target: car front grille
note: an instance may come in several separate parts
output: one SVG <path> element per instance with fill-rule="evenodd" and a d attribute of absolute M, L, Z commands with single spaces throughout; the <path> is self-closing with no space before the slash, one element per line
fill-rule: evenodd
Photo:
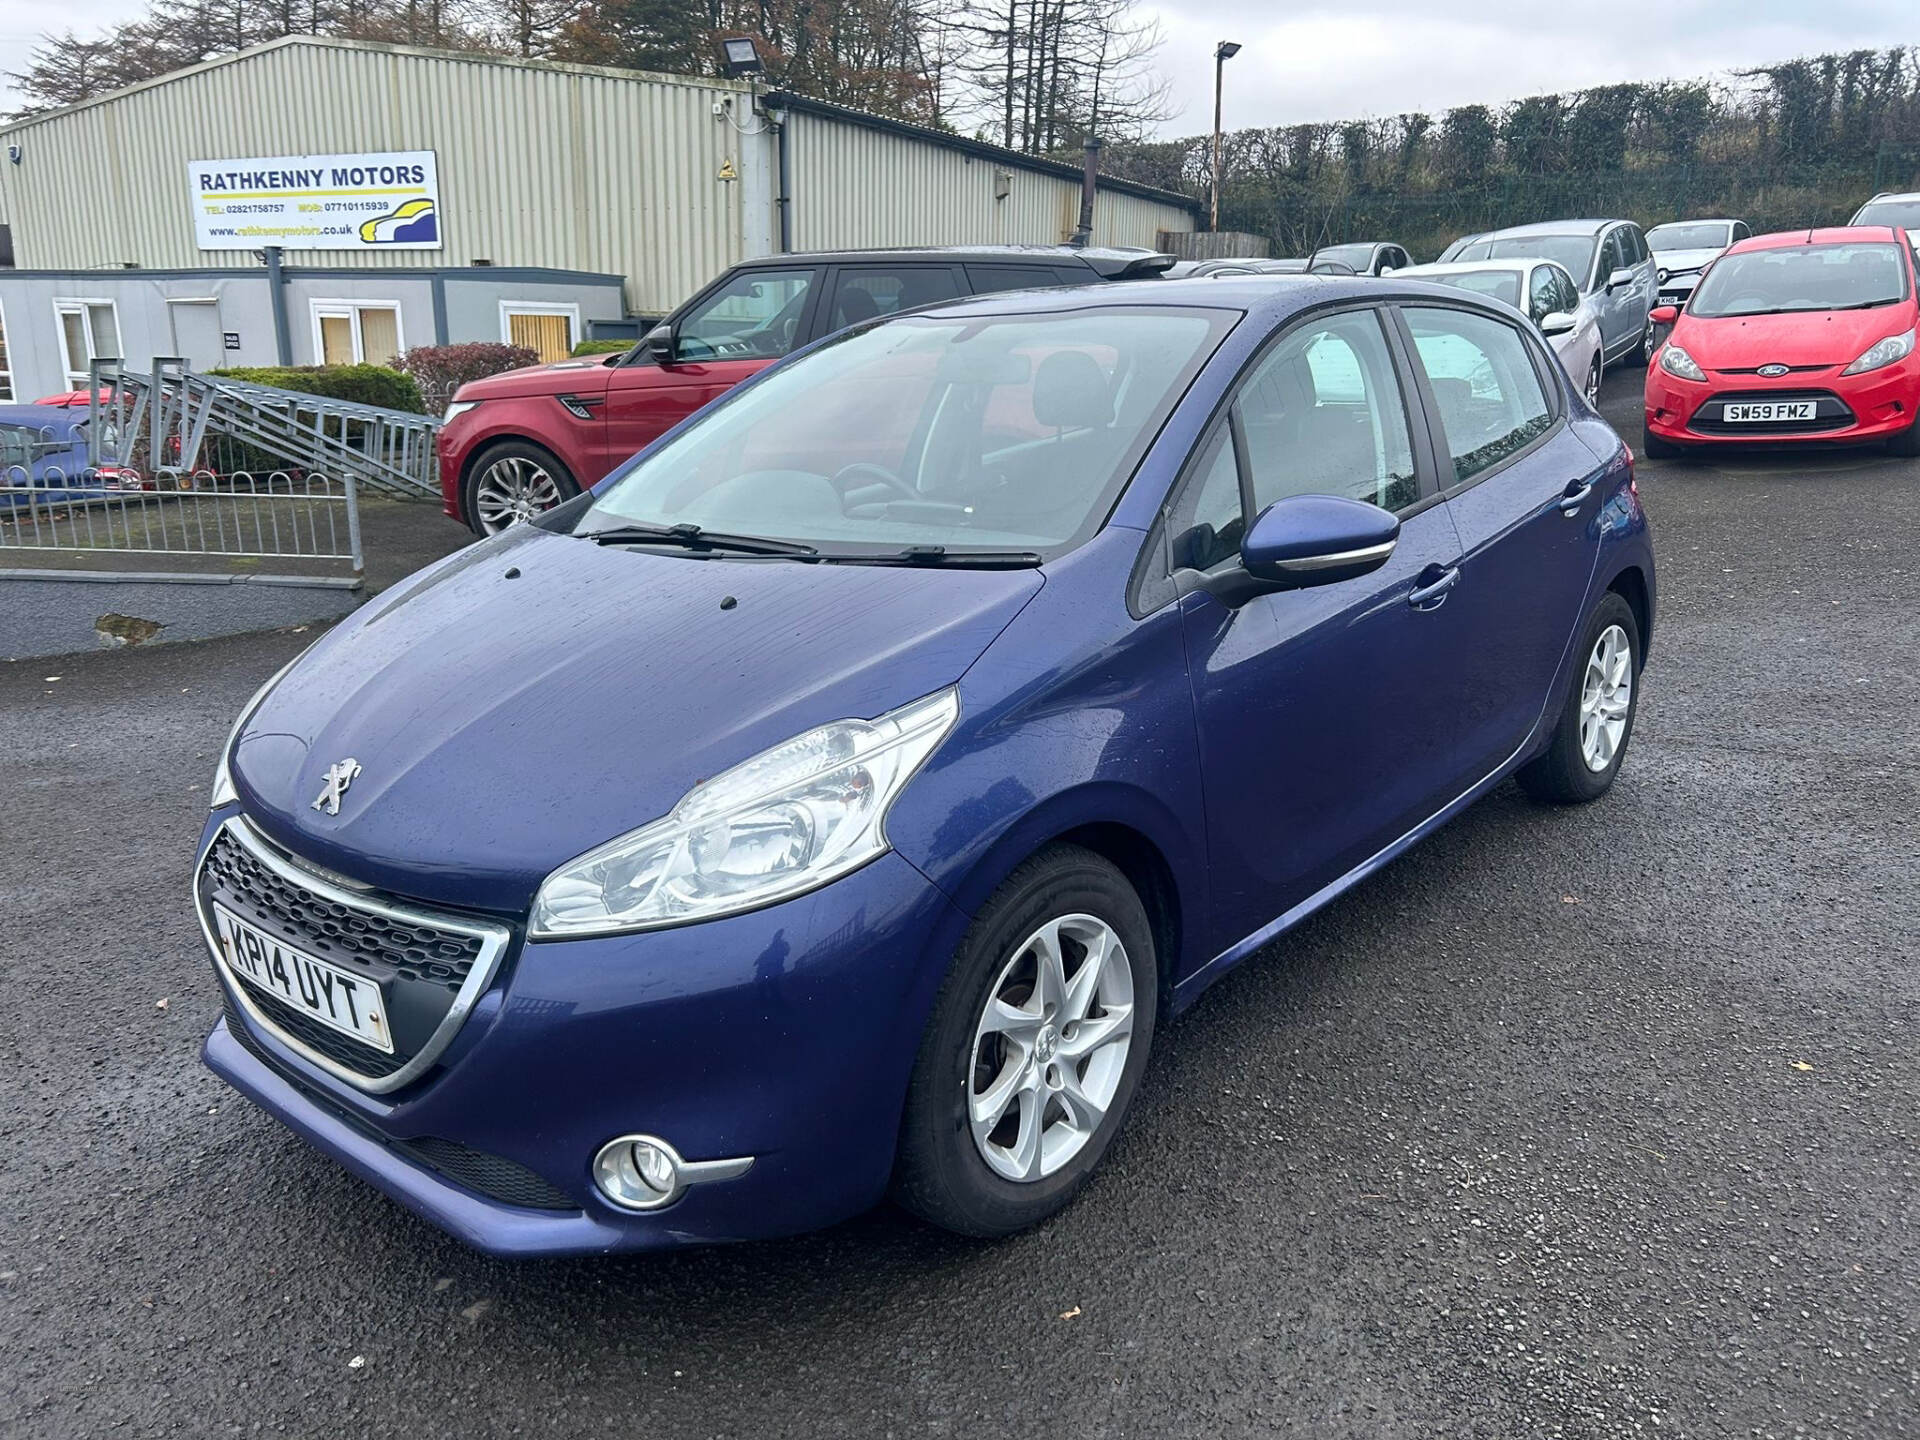
<path fill-rule="evenodd" d="M 1804 435 L 1849 428 L 1855 423 L 1854 413 L 1838 396 L 1828 391 L 1761 390 L 1720 392 L 1699 405 L 1687 427 L 1696 432 L 1730 437 L 1749 436 L 1759 438 L 1771 435 Z M 1729 422 L 1724 419 L 1724 407 L 1731 403 L 1786 403 L 1812 401 L 1816 404 L 1814 419 L 1763 423 Z"/>
<path fill-rule="evenodd" d="M 381 896 L 354 892 L 298 864 L 236 818 L 217 831 L 196 875 L 196 897 L 223 982 L 238 996 L 250 1020 L 309 1061 L 366 1090 L 381 1092 L 397 1089 L 426 1072 L 449 1043 L 479 993 L 489 984 L 511 936 L 505 927 L 462 917 L 419 911 Z M 267 935 L 381 988 L 394 1047 L 389 1054 L 311 1018 L 296 1006 L 238 977 L 225 962 L 211 906 L 217 904 Z"/>

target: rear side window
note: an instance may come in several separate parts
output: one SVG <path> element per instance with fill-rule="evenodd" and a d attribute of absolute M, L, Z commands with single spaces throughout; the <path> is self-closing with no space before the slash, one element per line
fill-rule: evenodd
<path fill-rule="evenodd" d="M 913 308 L 955 298 L 961 293 L 959 284 L 950 266 L 845 267 L 839 272 L 828 328 L 833 330 Z"/>
<path fill-rule="evenodd" d="M 1420 498 L 1410 444 L 1407 413 L 1379 316 L 1371 310 L 1338 314 L 1307 323 L 1280 342 L 1249 379 L 1235 406 L 1244 437 L 1253 510 L 1256 514 L 1283 497 L 1305 494 L 1337 495 L 1369 502 L 1390 510 L 1406 509 Z"/>
<path fill-rule="evenodd" d="M 1417 353 L 1435 398 L 1458 484 L 1474 479 L 1531 443 L 1552 426 L 1552 411 L 1526 342 L 1515 328 L 1490 317 L 1461 310 L 1409 307 L 1403 313 L 1414 336 Z"/>
<path fill-rule="evenodd" d="M 1061 273 L 1048 266 L 996 265 L 992 266 L 968 265 L 966 271 L 969 284 L 975 294 L 986 294 L 1014 290 L 1052 287 L 1065 283 L 1082 283 L 1089 275 L 1076 275 L 1072 282 L 1063 281 Z"/>

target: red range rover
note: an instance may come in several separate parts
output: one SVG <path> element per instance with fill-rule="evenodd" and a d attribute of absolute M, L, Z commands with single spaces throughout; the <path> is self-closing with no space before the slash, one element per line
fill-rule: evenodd
<path fill-rule="evenodd" d="M 980 247 L 778 255 L 737 265 L 691 299 L 630 351 L 517 370 L 464 385 L 448 408 L 437 445 L 445 511 L 484 535 L 492 533 L 575 495 L 713 399 L 806 342 L 863 320 L 971 294 L 1143 278 L 1164 273 L 1175 257 L 1147 250 L 1050 247 Z"/>

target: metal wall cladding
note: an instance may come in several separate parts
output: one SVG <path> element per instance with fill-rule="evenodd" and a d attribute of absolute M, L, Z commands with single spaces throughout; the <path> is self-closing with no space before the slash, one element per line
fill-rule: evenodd
<path fill-rule="evenodd" d="M 566 68 L 348 43 L 282 44 L 199 68 L 78 109 L 10 127 L 5 138 L 22 146 L 20 165 L 0 165 L 0 210 L 13 224 L 17 261 L 22 268 L 173 267 L 244 264 L 246 252 L 202 252 L 195 242 L 186 170 L 190 161 L 371 150 L 433 149 L 440 174 L 441 251 L 288 251 L 287 264 L 361 268 L 460 266 L 476 261 L 623 274 L 630 308 L 662 312 L 741 257 L 740 185 L 718 177 L 744 141 L 712 108 L 747 88 L 722 82 Z"/>
<path fill-rule="evenodd" d="M 1077 180 L 1020 169 L 866 126 L 798 112 L 789 116 L 793 204 L 793 246 L 799 250 L 899 245 L 1058 244 L 1072 234 L 1078 223 L 1081 187 Z M 1184 208 L 1102 187 L 1097 195 L 1092 239 L 1096 245 L 1155 246 L 1159 230 L 1191 230 L 1194 216 Z M 996 200 L 996 182 L 1005 184 L 1008 194 Z"/>

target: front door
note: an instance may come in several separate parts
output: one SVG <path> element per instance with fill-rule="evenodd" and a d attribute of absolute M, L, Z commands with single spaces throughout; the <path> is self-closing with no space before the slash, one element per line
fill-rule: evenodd
<path fill-rule="evenodd" d="M 175 354 L 185 360 L 191 369 L 203 372 L 217 368 L 224 363 L 223 335 L 217 302 L 211 299 L 198 300 L 171 300 L 168 305 Z"/>
<path fill-rule="evenodd" d="M 1199 731 L 1213 887 L 1215 954 L 1263 926 L 1392 842 L 1457 794 L 1463 782 L 1448 766 L 1447 717 L 1465 701 L 1458 678 L 1472 640 L 1449 601 L 1461 553 L 1423 437 L 1417 446 L 1406 400 L 1411 382 L 1378 312 L 1365 308 L 1311 318 L 1281 338 L 1251 371 L 1197 471 L 1177 495 L 1168 520 L 1170 553 L 1181 568 L 1204 570 L 1231 564 L 1248 519 L 1285 495 L 1334 494 L 1373 502 L 1402 515 L 1399 544 L 1382 570 L 1344 582 L 1265 595 L 1234 608 L 1201 591 L 1181 600 Z"/>
<path fill-rule="evenodd" d="M 787 269 L 749 268 L 733 272 L 676 316 L 676 350 L 671 364 L 661 365 L 645 360 L 620 366 L 611 373 L 605 406 L 601 463 L 589 480 L 594 482 L 719 396 L 790 352 L 806 335 L 820 272 L 810 266 Z"/>

